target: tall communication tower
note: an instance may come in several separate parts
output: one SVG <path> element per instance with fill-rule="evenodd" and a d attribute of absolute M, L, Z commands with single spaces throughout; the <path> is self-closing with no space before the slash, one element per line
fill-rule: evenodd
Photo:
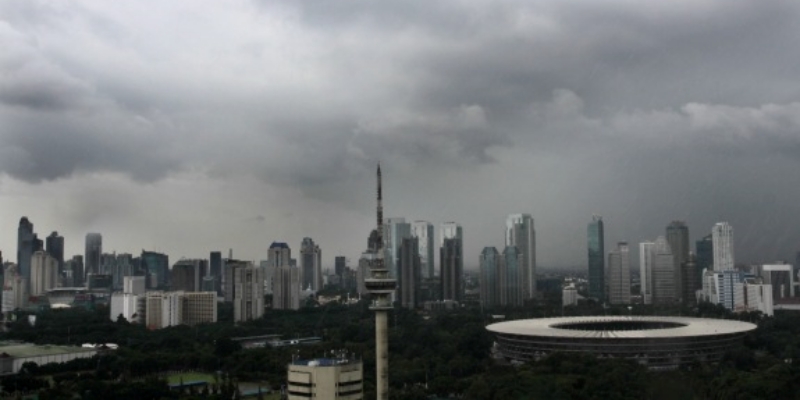
<path fill-rule="evenodd" d="M 373 300 L 369 308 L 375 312 L 376 346 L 376 392 L 378 400 L 388 400 L 388 334 L 387 311 L 392 309 L 392 295 L 396 288 L 396 280 L 391 278 L 384 264 L 383 237 L 383 218 L 381 173 L 380 164 L 377 168 L 377 240 L 378 246 L 376 255 L 371 268 L 371 277 L 364 280 L 366 288 L 370 293 Z"/>

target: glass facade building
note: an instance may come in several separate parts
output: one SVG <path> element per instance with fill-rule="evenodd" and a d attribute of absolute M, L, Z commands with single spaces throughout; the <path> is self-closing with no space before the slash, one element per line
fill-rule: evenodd
<path fill-rule="evenodd" d="M 596 299 L 601 302 L 606 301 L 605 285 L 605 270 L 604 229 L 602 217 L 598 216 L 593 216 L 592 221 L 588 224 L 587 233 L 588 255 L 589 296 Z"/>

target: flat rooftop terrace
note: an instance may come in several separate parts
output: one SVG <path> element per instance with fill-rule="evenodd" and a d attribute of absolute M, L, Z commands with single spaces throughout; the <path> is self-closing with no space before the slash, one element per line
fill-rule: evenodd
<path fill-rule="evenodd" d="M 96 352 L 96 348 L 86 348 L 75 346 L 40 345 L 24 343 L 0 343 L 0 354 L 5 353 L 13 357 L 19 358 L 54 355 L 76 353 Z"/>

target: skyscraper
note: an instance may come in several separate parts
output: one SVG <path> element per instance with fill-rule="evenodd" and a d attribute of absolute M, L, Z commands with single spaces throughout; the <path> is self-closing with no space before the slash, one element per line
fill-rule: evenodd
<path fill-rule="evenodd" d="M 289 309 L 296 310 L 300 308 L 300 298 L 301 274 L 300 270 L 297 266 L 287 265 L 275 267 L 273 275 L 273 309 Z"/>
<path fill-rule="evenodd" d="M 341 278 L 343 278 L 345 274 L 346 264 L 347 266 L 346 257 L 344 256 L 336 256 L 335 258 L 334 269 L 334 273 Z"/>
<path fill-rule="evenodd" d="M 63 274 L 64 270 L 64 237 L 59 235 L 55 230 L 46 239 L 46 252 L 56 259 L 58 266 L 58 270 L 59 274 Z"/>
<path fill-rule="evenodd" d="M 290 248 L 286 243 L 280 242 L 273 242 L 270 246 L 268 250 L 268 262 L 269 266 L 273 267 L 286 266 L 291 265 L 291 252 Z"/>
<path fill-rule="evenodd" d="M 684 288 L 683 285 L 684 277 L 682 276 L 683 264 L 689 261 L 689 253 L 690 251 L 688 226 L 682 221 L 672 221 L 666 228 L 666 239 L 669 245 L 673 255 L 674 270 L 675 294 L 677 300 L 691 303 L 695 289 L 690 287 Z"/>
<path fill-rule="evenodd" d="M 418 239 L 419 254 L 422 274 L 422 278 L 430 279 L 434 277 L 434 249 L 434 225 L 427 221 L 415 221 L 412 225 L 412 235 Z"/>
<path fill-rule="evenodd" d="M 58 265 L 57 260 L 44 251 L 41 250 L 34 253 L 31 259 L 31 268 L 30 295 L 36 297 L 46 295 L 47 291 L 57 286 L 58 278 Z"/>
<path fill-rule="evenodd" d="M 713 253 L 713 268 L 715 272 L 730 270 L 734 270 L 734 255 L 733 228 L 726 222 L 719 222 L 713 226 L 712 231 Z"/>
<path fill-rule="evenodd" d="M 446 238 L 440 250 L 440 275 L 442 300 L 453 300 L 461 303 L 463 296 L 463 254 L 462 239 L 458 238 Z"/>
<path fill-rule="evenodd" d="M 507 217 L 505 243 L 506 246 L 515 246 L 519 252 L 521 257 L 521 261 L 520 268 L 523 275 L 524 283 L 524 288 L 523 297 L 526 299 L 531 299 L 536 297 L 536 243 L 535 236 L 534 221 L 529 214 L 512 214 Z"/>
<path fill-rule="evenodd" d="M 501 265 L 501 258 L 499 253 L 495 247 L 484 247 L 481 253 L 479 262 L 480 268 L 480 301 L 483 308 L 491 309 L 502 304 L 500 299 L 501 295 L 501 273 L 500 269 Z"/>
<path fill-rule="evenodd" d="M 523 258 L 515 246 L 507 247 L 503 249 L 501 268 L 502 273 L 500 274 L 501 284 L 500 300 L 502 305 L 519 306 L 525 305 L 523 295 L 525 283 L 521 267 Z"/>
<path fill-rule="evenodd" d="M 261 318 L 264 313 L 264 268 L 257 268 L 248 263 L 246 267 L 236 269 L 234 273 L 234 284 L 235 288 L 234 293 L 234 321 L 239 322 Z"/>
<path fill-rule="evenodd" d="M 639 251 L 640 259 L 639 265 L 640 271 L 640 291 L 644 304 L 652 304 L 653 286 L 653 273 L 654 253 L 654 243 L 649 241 L 641 242 Z"/>
<path fill-rule="evenodd" d="M 418 237 L 409 237 L 402 240 L 398 256 L 399 271 L 398 282 L 398 299 L 402 307 L 413 309 L 417 307 L 420 303 L 421 265 L 419 252 Z"/>
<path fill-rule="evenodd" d="M 609 281 L 608 285 L 609 289 L 608 299 L 610 304 L 630 304 L 630 265 L 629 250 L 627 242 L 619 242 L 616 248 L 609 253 L 608 258 L 608 277 Z"/>
<path fill-rule="evenodd" d="M 300 251 L 300 257 L 302 277 L 302 289 L 311 288 L 314 292 L 321 290 L 323 286 L 321 263 L 321 251 L 311 238 L 305 237 L 302 241 Z"/>
<path fill-rule="evenodd" d="M 204 274 L 205 260 L 195 259 L 181 259 L 172 266 L 171 273 L 171 287 L 173 291 L 197 292 L 201 291 L 201 285 Z"/>
<path fill-rule="evenodd" d="M 678 293 L 676 289 L 674 256 L 669 243 L 665 237 L 659 236 L 654 243 L 652 257 L 653 255 L 652 284 L 653 289 L 652 300 L 653 304 L 674 304 L 678 299 Z"/>
<path fill-rule="evenodd" d="M 222 273 L 222 259 L 220 251 L 210 251 L 209 271 L 209 275 L 214 278 L 215 289 L 219 295 L 221 293 Z"/>
<path fill-rule="evenodd" d="M 149 251 L 142 250 L 140 258 L 141 266 L 147 275 L 147 287 L 152 289 L 159 288 L 163 288 L 167 286 L 169 277 L 169 263 L 168 256 L 165 254 Z"/>
<path fill-rule="evenodd" d="M 85 270 L 85 274 L 93 273 L 96 274 L 101 273 L 102 236 L 98 233 L 88 233 L 85 238 L 85 256 L 84 260 Z"/>
<path fill-rule="evenodd" d="M 702 283 L 703 277 L 703 270 L 707 269 L 711 272 L 713 270 L 714 262 L 712 234 L 709 234 L 696 242 L 696 266 L 698 278 Z"/>
<path fill-rule="evenodd" d="M 605 302 L 606 298 L 605 289 L 606 285 L 605 280 L 605 270 L 604 229 L 603 221 L 601 216 L 594 215 L 591 222 L 588 225 L 587 231 L 588 257 L 589 296 L 596 299 L 601 302 Z"/>
<path fill-rule="evenodd" d="M 33 225 L 26 217 L 22 217 L 19 223 L 18 232 L 17 261 L 19 276 L 23 278 L 26 284 L 30 282 L 31 272 L 31 258 L 35 250 L 37 238 L 35 234 Z"/>
<path fill-rule="evenodd" d="M 411 237 L 411 225 L 406 222 L 404 218 L 388 218 L 383 228 L 384 250 L 384 260 L 385 266 L 389 271 L 392 277 L 396 279 L 399 277 L 398 256 L 399 248 L 403 239 Z"/>

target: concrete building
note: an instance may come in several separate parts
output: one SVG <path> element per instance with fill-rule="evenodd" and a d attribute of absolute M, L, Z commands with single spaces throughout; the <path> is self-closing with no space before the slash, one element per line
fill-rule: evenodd
<path fill-rule="evenodd" d="M 536 239 L 534 225 L 534 221 L 529 214 L 510 214 L 506 220 L 505 245 L 508 247 L 516 247 L 521 257 L 520 270 L 523 277 L 523 299 L 532 299 L 536 297 Z"/>
<path fill-rule="evenodd" d="M 301 305 L 301 275 L 299 267 L 288 265 L 275 267 L 273 278 L 273 300 L 272 307 L 275 309 L 287 309 L 298 310 Z"/>
<path fill-rule="evenodd" d="M 2 313 L 8 313 L 20 308 L 27 306 L 28 292 L 28 286 L 24 277 L 19 274 L 17 265 L 12 264 L 5 269 L 4 274 L 2 298 Z"/>
<path fill-rule="evenodd" d="M 648 241 L 639 243 L 639 255 L 640 259 L 639 263 L 640 285 L 640 293 L 644 304 L 652 304 L 653 286 L 653 264 L 655 260 L 654 255 L 654 242 Z"/>
<path fill-rule="evenodd" d="M 741 272 L 734 270 L 710 271 L 708 269 L 704 275 L 704 281 L 703 298 L 708 301 L 714 304 L 720 304 L 729 310 L 733 311 L 744 304 L 744 300 L 741 296 L 743 294 L 741 290 L 737 290 L 737 285 L 742 283 L 743 277 Z"/>
<path fill-rule="evenodd" d="M 778 303 L 783 302 L 791 298 L 795 297 L 795 277 L 793 273 L 794 269 L 791 264 L 779 264 L 766 264 L 759 267 L 757 273 L 763 281 L 763 283 L 771 285 L 773 302 Z"/>
<path fill-rule="evenodd" d="M 265 305 L 264 302 L 264 269 L 255 267 L 251 265 L 243 268 L 237 268 L 234 273 L 234 284 L 235 288 L 233 301 L 234 305 L 234 321 L 238 322 L 256 319 L 263 317 Z"/>
<path fill-rule="evenodd" d="M 432 279 L 435 275 L 435 265 L 434 228 L 433 224 L 427 221 L 414 221 L 411 226 L 412 232 L 412 236 L 416 237 L 418 240 L 419 253 L 422 277 L 424 279 Z"/>
<path fill-rule="evenodd" d="M 237 270 L 243 268 L 252 266 L 251 262 L 231 259 L 225 259 L 224 278 L 224 283 L 223 287 L 224 299 L 225 302 L 233 302 L 236 295 L 235 276 Z M 275 267 L 268 267 L 267 269 L 274 271 Z"/>
<path fill-rule="evenodd" d="M 0 354 L 4 355 L 0 360 L 0 376 L 12 375 L 20 372 L 24 364 L 31 362 L 39 366 L 46 365 L 52 363 L 64 363 L 81 358 L 90 358 L 96 355 L 99 350 L 95 347 L 81 347 L 46 345 L 36 345 L 25 343 L 15 343 L 4 343 L 0 344 Z"/>
<path fill-rule="evenodd" d="M 58 264 L 57 260 L 44 251 L 41 250 L 34 253 L 31 259 L 31 271 L 30 296 L 38 297 L 45 295 L 48 290 L 57 287 L 58 281 Z"/>
<path fill-rule="evenodd" d="M 220 251 L 210 251 L 209 268 L 208 275 L 214 278 L 215 288 L 218 294 L 218 295 L 222 295 L 222 291 L 223 269 L 222 256 Z"/>
<path fill-rule="evenodd" d="M 170 277 L 171 289 L 174 291 L 196 292 L 201 290 L 201 285 L 204 275 L 207 263 L 205 260 L 195 259 L 181 259 L 174 264 L 170 272 Z"/>
<path fill-rule="evenodd" d="M 30 282 L 31 272 L 31 258 L 35 251 L 39 250 L 37 244 L 39 240 L 37 236 L 34 232 L 34 226 L 26 217 L 22 217 L 19 222 L 18 231 L 17 258 L 18 273 L 23 279 L 26 284 Z"/>
<path fill-rule="evenodd" d="M 567 306 L 577 305 L 578 301 L 578 295 L 577 290 L 574 285 L 570 285 L 562 288 L 562 306 L 566 307 Z"/>
<path fill-rule="evenodd" d="M 463 300 L 463 254 L 462 239 L 458 238 L 446 238 L 443 242 L 440 252 L 440 272 L 442 300 L 453 300 L 461 303 Z"/>
<path fill-rule="evenodd" d="M 143 308 L 146 307 L 146 300 L 144 296 L 131 293 L 115 292 L 111 295 L 109 309 L 110 307 L 110 319 L 116 322 L 120 315 L 129 322 L 134 323 L 140 322 L 139 317 L 144 315 Z"/>
<path fill-rule="evenodd" d="M 217 297 L 215 292 L 188 292 L 182 294 L 183 318 L 181 323 L 187 325 L 192 326 L 203 323 L 212 323 L 217 322 Z"/>
<path fill-rule="evenodd" d="M 338 358 L 327 358 L 307 360 L 294 360 L 288 366 L 287 389 L 288 400 L 303 400 L 311 398 L 322 400 L 363 400 L 363 363 L 359 360 L 340 357 Z"/>
<path fill-rule="evenodd" d="M 524 300 L 525 282 L 523 271 L 521 267 L 523 263 L 523 257 L 515 246 L 506 246 L 503 251 L 501 259 L 500 270 L 500 304 L 506 306 L 520 306 L 524 305 Z"/>
<path fill-rule="evenodd" d="M 212 292 L 164 292 L 157 291 L 145 293 L 145 316 L 146 326 L 150 329 L 157 329 L 184 324 L 190 326 L 201 323 L 212 323 L 217 321 L 217 309 L 216 294 Z"/>
<path fill-rule="evenodd" d="M 665 237 L 659 236 L 654 243 L 652 251 L 652 304 L 674 304 L 678 301 L 677 290 L 675 280 L 676 276 L 674 272 L 675 264 L 674 260 L 675 258 L 669 243 Z"/>
<path fill-rule="evenodd" d="M 608 259 L 608 286 L 609 290 L 608 297 L 609 304 L 630 304 L 631 298 L 630 285 L 631 287 L 630 272 L 630 261 L 629 250 L 627 242 L 618 242 L 616 249 L 609 252 Z"/>
<path fill-rule="evenodd" d="M 147 275 L 148 288 L 152 289 L 161 288 L 165 288 L 169 283 L 169 260 L 166 254 L 143 250 L 140 257 L 141 266 Z"/>
<path fill-rule="evenodd" d="M 606 301 L 605 262 L 604 231 L 602 216 L 594 215 L 587 228 L 588 266 L 589 296 L 601 302 Z"/>
<path fill-rule="evenodd" d="M 747 312 L 758 311 L 768 316 L 774 316 L 773 289 L 770 284 L 764 284 L 759 278 L 746 278 L 740 283 L 736 285 L 736 290 L 742 292 L 736 295 L 743 300 L 741 304 L 737 304 L 735 312 Z"/>
<path fill-rule="evenodd" d="M 726 222 L 719 222 L 712 227 L 713 264 L 713 268 L 715 272 L 730 270 L 734 270 L 734 249 L 733 228 Z"/>
<path fill-rule="evenodd" d="M 145 280 L 145 276 L 126 276 L 123 280 L 123 292 L 138 295 L 144 294 L 146 289 Z"/>
<path fill-rule="evenodd" d="M 302 288 L 307 289 L 309 288 L 316 292 L 323 289 L 323 283 L 321 259 L 321 250 L 310 237 L 305 237 L 302 241 L 300 249 L 300 265 L 302 276 Z"/>
<path fill-rule="evenodd" d="M 58 232 L 54 231 L 45 239 L 46 249 L 47 253 L 49 254 L 54 258 L 55 258 L 58 264 L 58 273 L 63 275 L 64 271 L 64 237 L 59 235 Z"/>
<path fill-rule="evenodd" d="M 85 238 L 85 251 L 84 255 L 85 275 L 87 276 L 91 273 L 98 274 L 102 273 L 101 268 L 102 242 L 102 235 L 99 233 L 88 233 Z"/>

